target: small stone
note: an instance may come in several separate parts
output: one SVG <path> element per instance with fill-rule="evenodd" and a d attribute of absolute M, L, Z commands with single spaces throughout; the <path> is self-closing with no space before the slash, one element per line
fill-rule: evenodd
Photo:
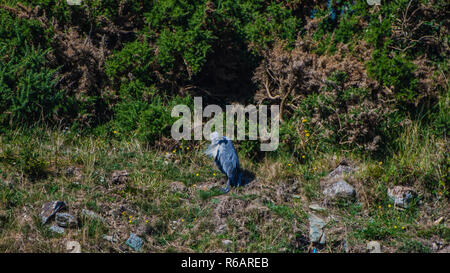
<path fill-rule="evenodd" d="M 54 225 L 53 225 L 49 227 L 49 230 L 56 233 L 61 234 L 63 234 L 65 230 L 64 228 Z"/>
<path fill-rule="evenodd" d="M 400 186 L 396 186 L 391 189 L 388 189 L 388 194 L 389 198 L 393 201 L 396 206 L 403 208 L 407 208 L 409 207 L 411 202 L 417 195 L 417 194 L 413 189 L 409 187 Z"/>
<path fill-rule="evenodd" d="M 48 202 L 43 204 L 40 215 L 41 220 L 43 224 L 45 224 L 58 212 L 67 208 L 65 202 L 61 201 L 51 201 L 53 202 Z"/>
<path fill-rule="evenodd" d="M 367 245 L 367 251 L 370 253 L 382 253 L 381 250 L 381 246 L 379 242 L 377 241 L 370 241 Z"/>
<path fill-rule="evenodd" d="M 114 237 L 116 236 L 104 235 L 101 237 L 107 241 L 111 242 L 112 243 L 116 243 L 117 241 L 118 240 Z"/>
<path fill-rule="evenodd" d="M 341 178 L 346 174 L 350 173 L 356 170 L 356 168 L 346 165 L 345 161 L 344 163 L 341 163 L 338 167 L 328 174 L 327 179 L 333 179 Z"/>
<path fill-rule="evenodd" d="M 66 227 L 73 228 L 77 227 L 78 223 L 77 219 L 72 215 L 68 213 L 56 213 L 55 218 L 56 223 L 58 226 L 66 228 Z"/>
<path fill-rule="evenodd" d="M 219 226 L 215 229 L 215 233 L 219 235 L 222 234 L 226 233 L 227 226 L 228 225 L 224 224 Z"/>
<path fill-rule="evenodd" d="M 81 253 L 81 246 L 79 242 L 75 241 L 67 241 L 66 244 L 66 249 L 68 253 Z"/>
<path fill-rule="evenodd" d="M 326 240 L 326 236 L 323 230 L 323 228 L 326 224 L 325 220 L 313 214 L 309 214 L 310 230 L 309 234 L 310 238 L 310 241 L 313 243 L 325 244 Z"/>
<path fill-rule="evenodd" d="M 132 248 L 133 250 L 137 251 L 141 248 L 143 244 L 143 240 L 135 234 L 134 233 L 130 233 L 130 237 L 127 239 L 126 244 Z"/>
<path fill-rule="evenodd" d="M 317 204 L 314 203 L 312 204 L 308 207 L 312 210 L 320 212 L 326 211 L 326 208 L 324 208 L 320 206 Z"/>
<path fill-rule="evenodd" d="M 111 175 L 111 182 L 114 184 L 122 184 L 128 181 L 128 177 L 129 173 L 128 174 L 127 170 L 116 170 L 118 171 L 113 171 Z"/>
<path fill-rule="evenodd" d="M 355 198 L 356 194 L 356 192 L 354 188 L 344 180 L 340 180 L 327 187 L 323 192 L 323 194 L 329 197 L 334 198 L 338 198 L 351 199 Z"/>
<path fill-rule="evenodd" d="M 222 242 L 223 246 L 228 248 L 229 247 L 231 246 L 233 242 L 231 240 L 225 239 L 227 240 L 222 240 Z"/>

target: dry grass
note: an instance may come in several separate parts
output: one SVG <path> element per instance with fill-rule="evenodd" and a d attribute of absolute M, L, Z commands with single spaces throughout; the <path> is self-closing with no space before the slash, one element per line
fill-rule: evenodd
<path fill-rule="evenodd" d="M 234 189 L 228 194 L 221 196 L 215 188 L 226 181 L 210 160 L 201 154 L 202 147 L 189 144 L 177 147 L 175 152 L 150 150 L 137 141 L 120 141 L 83 136 L 46 129 L 42 130 L 16 131 L 0 136 L 0 193 L 1 213 L 0 252 L 65 252 L 65 242 L 72 239 L 80 242 L 83 252 L 128 252 L 132 250 L 124 244 L 130 232 L 139 234 L 145 241 L 142 252 L 222 252 L 226 251 L 249 252 L 303 252 L 309 250 L 307 217 L 309 204 L 313 202 L 321 203 L 323 199 L 319 182 L 344 159 L 357 166 L 359 171 L 346 179 L 358 190 L 358 202 L 328 204 L 325 216 L 330 220 L 326 228 L 328 242 L 323 252 L 364 251 L 367 240 L 380 239 L 388 251 L 428 251 L 435 240 L 448 243 L 449 238 L 448 219 L 437 225 L 430 224 L 442 215 L 448 215 L 448 203 L 446 198 L 429 190 L 429 180 L 442 178 L 442 166 L 438 164 L 444 157 L 445 141 L 423 133 L 415 124 L 402 137 L 402 148 L 384 164 L 356 155 L 337 155 L 331 154 L 317 155 L 315 160 L 302 164 L 290 157 L 266 158 L 260 162 L 253 162 L 240 154 L 242 167 L 255 175 L 254 181 L 243 187 Z M 38 216 L 42 203 L 53 200 L 64 200 L 68 205 L 70 213 L 79 216 L 82 209 L 92 210 L 105 219 L 105 222 L 81 219 L 79 228 L 67 229 L 63 235 L 56 235 L 48 230 L 49 224 L 41 225 Z M 423 204 L 406 211 L 390 211 L 387 218 L 377 214 L 379 204 L 385 208 L 389 202 L 383 191 L 391 185 L 413 182 L 417 190 L 426 196 Z M 129 174 L 128 180 L 121 184 L 111 183 L 111 172 L 126 169 Z M 28 165 L 42 161 L 45 175 L 41 177 L 33 177 Z M 112 243 L 104 239 L 103 235 L 114 235 L 117 241 Z M 407 226 L 406 230 L 400 231 L 393 229 L 393 224 Z M 233 240 L 232 246 L 227 248 L 221 242 L 225 239 Z M 23 161 L 27 151 L 33 160 Z"/>

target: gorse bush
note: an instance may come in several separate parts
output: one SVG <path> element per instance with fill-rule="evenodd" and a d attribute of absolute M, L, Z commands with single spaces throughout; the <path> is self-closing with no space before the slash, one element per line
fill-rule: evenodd
<path fill-rule="evenodd" d="M 155 57 L 153 51 L 154 49 L 145 43 L 139 41 L 135 41 L 125 45 L 123 49 L 114 54 L 109 58 L 107 58 L 105 70 L 107 76 L 113 81 L 114 87 L 120 88 L 121 83 L 129 84 L 130 78 L 131 77 L 136 80 L 143 83 L 148 86 L 155 82 L 155 77 L 152 75 L 155 69 L 154 65 Z"/>
<path fill-rule="evenodd" d="M 107 62 L 106 71 L 111 80 L 116 83 L 125 76 L 132 75 L 138 78 L 147 84 L 159 83 L 169 88 L 195 82 L 194 77 L 200 73 L 203 67 L 223 43 L 240 48 L 243 44 L 257 54 L 262 50 L 278 39 L 288 41 L 288 45 L 292 46 L 296 38 L 300 22 L 292 13 L 281 4 L 252 1 L 171 1 L 152 1 L 143 7 L 143 19 L 148 26 L 140 31 L 141 38 L 124 46 L 125 47 L 109 58 Z"/>
<path fill-rule="evenodd" d="M 63 98 L 63 93 L 55 87 L 57 79 L 55 76 L 55 70 L 46 66 L 47 63 L 46 56 L 51 49 L 42 49 L 41 47 L 49 46 L 48 35 L 37 21 L 27 20 L 17 20 L 4 11 L 0 11 L 1 26 L 0 31 L 0 53 L 2 65 L 0 69 L 0 124 L 7 125 L 11 125 L 28 124 L 39 121 L 54 121 L 64 107 Z"/>
<path fill-rule="evenodd" d="M 407 60 L 404 56 L 397 55 L 393 57 L 389 56 L 387 51 L 380 50 L 375 50 L 373 53 L 373 59 L 368 64 L 368 72 L 374 77 L 383 85 L 389 88 L 392 88 L 399 106 L 403 107 L 406 105 L 414 103 L 419 95 L 419 91 L 417 88 L 418 79 L 416 78 L 414 73 L 415 69 L 415 65 Z"/>
<path fill-rule="evenodd" d="M 176 121 L 176 118 L 171 117 L 171 111 L 174 106 L 178 104 L 193 105 L 189 97 L 182 98 L 178 97 L 175 98 L 169 102 L 164 102 L 164 99 L 160 96 L 153 96 L 150 102 L 146 102 L 132 99 L 123 101 L 114 106 L 114 110 L 115 114 L 113 119 L 107 126 L 108 133 L 116 137 L 123 138 L 135 137 L 142 141 L 152 144 L 163 136 L 169 136 L 170 134 L 172 124 Z"/>
<path fill-rule="evenodd" d="M 433 132 L 441 132 L 448 122 L 445 114 L 448 104 L 447 57 L 448 49 L 445 1 L 415 1 L 403 0 L 389 1 L 379 6 L 369 6 L 365 0 L 293 1 L 204 0 L 176 1 L 87 0 L 76 6 L 70 6 L 63 0 L 20 1 L 10 0 L 0 10 L 0 58 L 3 64 L 0 70 L 0 124 L 17 126 L 42 121 L 52 121 L 122 138 L 136 137 L 151 144 L 162 136 L 167 136 L 172 122 L 168 108 L 181 100 L 192 106 L 190 95 L 207 94 L 209 100 L 226 104 L 238 101 L 244 103 L 275 103 L 281 105 L 283 123 L 281 127 L 282 148 L 302 154 L 334 147 L 380 152 L 399 135 L 400 125 L 411 119 L 420 119 L 433 125 Z M 258 145 L 245 140 L 240 145 L 244 152 L 256 158 Z"/>
<path fill-rule="evenodd" d="M 334 146 L 349 148 L 358 148 L 364 150 L 374 151 L 381 149 L 380 145 L 390 137 L 386 134 L 390 129 L 393 124 L 390 124 L 392 111 L 389 107 L 382 107 L 372 100 L 370 91 L 364 88 L 353 87 L 345 89 L 343 88 L 347 75 L 341 71 L 337 71 L 330 76 L 327 84 L 323 91 L 319 93 L 314 93 L 307 96 L 301 101 L 293 116 L 282 128 L 282 138 L 289 146 L 293 146 L 298 151 L 303 154 L 307 153 L 312 150 L 326 150 Z"/>

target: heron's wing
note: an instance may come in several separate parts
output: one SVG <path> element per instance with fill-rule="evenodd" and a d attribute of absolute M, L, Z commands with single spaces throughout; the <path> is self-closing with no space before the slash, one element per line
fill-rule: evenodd
<path fill-rule="evenodd" d="M 231 179 L 233 180 L 240 168 L 239 161 L 236 151 L 231 141 L 224 138 L 219 143 L 219 148 L 218 153 L 215 160 L 219 168 L 224 173 Z"/>

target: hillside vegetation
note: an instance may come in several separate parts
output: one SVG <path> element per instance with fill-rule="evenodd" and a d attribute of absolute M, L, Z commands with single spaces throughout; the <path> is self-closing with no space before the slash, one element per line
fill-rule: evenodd
<path fill-rule="evenodd" d="M 369 5 L 367 1 L 301 1 L 224 0 L 218 1 L 83 0 L 80 5 L 69 5 L 63 0 L 0 0 L 0 252 L 67 252 L 66 242 L 77 241 L 83 252 L 224 252 L 310 252 L 315 248 L 320 252 L 366 252 L 367 242 L 378 241 L 384 252 L 449 252 L 450 231 L 448 131 L 450 127 L 449 99 L 449 2 L 442 0 L 425 1 L 415 0 L 382 1 L 380 6 Z M 280 147 L 274 152 L 261 152 L 259 141 L 234 141 L 248 184 L 222 195 L 218 188 L 227 181 L 211 160 L 203 154 L 207 141 L 175 141 L 170 137 L 172 107 L 181 103 L 192 107 L 194 96 L 202 96 L 204 104 L 230 104 L 281 105 Z M 52 201 L 64 201 L 77 223 L 60 234 L 49 229 L 55 222 L 43 223 L 40 216 L 43 204 Z M 328 190 L 337 180 L 345 180 L 356 192 L 351 198 L 331 197 Z M 415 192 L 407 206 L 400 207 L 389 195 L 396 185 Z M 326 243 L 316 241 L 310 233 L 314 215 L 326 223 L 318 229 L 326 235 Z M 132 249 L 125 243 L 131 232 L 144 240 L 141 249 Z"/>

